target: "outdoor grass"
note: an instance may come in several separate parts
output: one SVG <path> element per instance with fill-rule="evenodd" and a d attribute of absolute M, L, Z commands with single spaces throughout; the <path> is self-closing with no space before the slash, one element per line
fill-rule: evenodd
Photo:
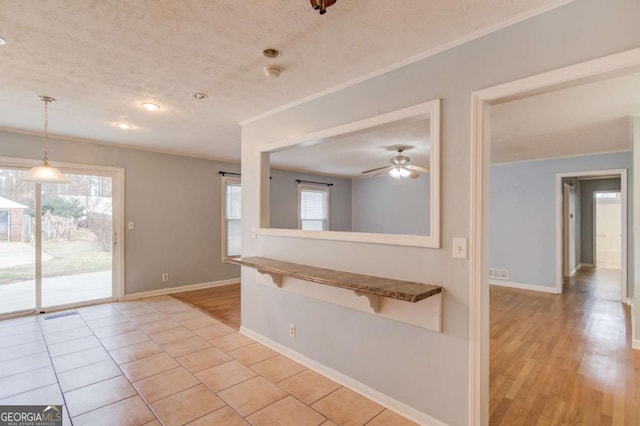
<path fill-rule="evenodd" d="M 103 251 L 98 243 L 94 233 L 87 229 L 77 229 L 73 240 L 65 241 L 47 240 L 43 241 L 43 251 L 54 257 L 42 263 L 42 274 L 43 278 L 103 271 L 108 271 L 112 269 L 112 253 Z M 35 259 L 33 264 L 0 269 L 0 285 L 20 281 L 33 280 L 35 276 Z"/>

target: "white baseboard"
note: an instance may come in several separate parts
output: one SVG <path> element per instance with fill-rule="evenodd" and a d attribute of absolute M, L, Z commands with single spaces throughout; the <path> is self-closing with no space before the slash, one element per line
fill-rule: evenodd
<path fill-rule="evenodd" d="M 506 287 L 526 290 L 542 292 L 556 294 L 560 294 L 556 288 L 527 284 L 518 283 L 506 281 L 502 281 L 490 280 L 488 284 L 492 285 Z"/>
<path fill-rule="evenodd" d="M 595 268 L 595 266 L 594 264 L 586 263 L 580 263 L 577 267 L 576 269 L 579 270 L 585 268 Z"/>
<path fill-rule="evenodd" d="M 234 279 L 223 280 L 212 282 L 202 283 L 182 286 L 172 287 L 144 292 L 134 293 L 125 295 L 123 300 L 130 300 L 150 297 L 182 292 L 202 289 L 233 284 L 241 282 L 239 277 Z"/>
<path fill-rule="evenodd" d="M 240 333 L 296 361 L 305 366 L 366 397 L 388 409 L 397 413 L 421 425 L 445 426 L 446 424 L 428 415 L 382 393 L 373 389 L 366 385 L 356 380 L 318 362 L 245 327 L 241 325 Z"/>
<path fill-rule="evenodd" d="M 580 268 L 580 265 L 576 266 L 572 271 L 571 269 L 569 276 L 571 277 L 575 276 L 575 275 Z"/>

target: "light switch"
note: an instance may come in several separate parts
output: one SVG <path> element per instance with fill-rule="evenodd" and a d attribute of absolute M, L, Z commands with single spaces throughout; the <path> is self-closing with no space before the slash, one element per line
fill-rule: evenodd
<path fill-rule="evenodd" d="M 453 257 L 455 258 L 466 259 L 467 257 L 467 239 L 465 238 L 453 238 Z"/>
<path fill-rule="evenodd" d="M 129 221 L 131 222 L 128 222 L 128 230 L 133 230 L 135 227 L 135 225 L 133 221 Z"/>
<path fill-rule="evenodd" d="M 255 228 L 252 228 L 251 235 L 252 239 L 257 239 L 257 228 L 253 227 Z"/>

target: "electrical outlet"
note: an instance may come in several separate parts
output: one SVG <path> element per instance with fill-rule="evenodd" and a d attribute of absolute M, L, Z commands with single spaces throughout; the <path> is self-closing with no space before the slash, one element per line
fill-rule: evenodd
<path fill-rule="evenodd" d="M 169 280 L 169 274 L 167 273 L 163 273 L 162 276 L 162 282 L 168 282 Z"/>
<path fill-rule="evenodd" d="M 294 324 L 290 324 L 289 329 L 289 333 L 290 337 L 295 338 L 296 334 L 296 328 Z"/>

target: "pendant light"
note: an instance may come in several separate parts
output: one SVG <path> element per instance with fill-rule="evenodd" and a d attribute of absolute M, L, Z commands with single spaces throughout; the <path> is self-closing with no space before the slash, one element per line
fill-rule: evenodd
<path fill-rule="evenodd" d="M 60 170 L 50 165 L 48 161 L 48 104 L 55 101 L 54 98 L 46 96 L 40 96 L 40 99 L 44 102 L 45 106 L 44 110 L 45 114 L 44 129 L 44 149 L 43 164 L 32 168 L 29 171 L 21 180 L 27 182 L 46 184 L 50 183 L 65 184 L 71 183 Z"/>

